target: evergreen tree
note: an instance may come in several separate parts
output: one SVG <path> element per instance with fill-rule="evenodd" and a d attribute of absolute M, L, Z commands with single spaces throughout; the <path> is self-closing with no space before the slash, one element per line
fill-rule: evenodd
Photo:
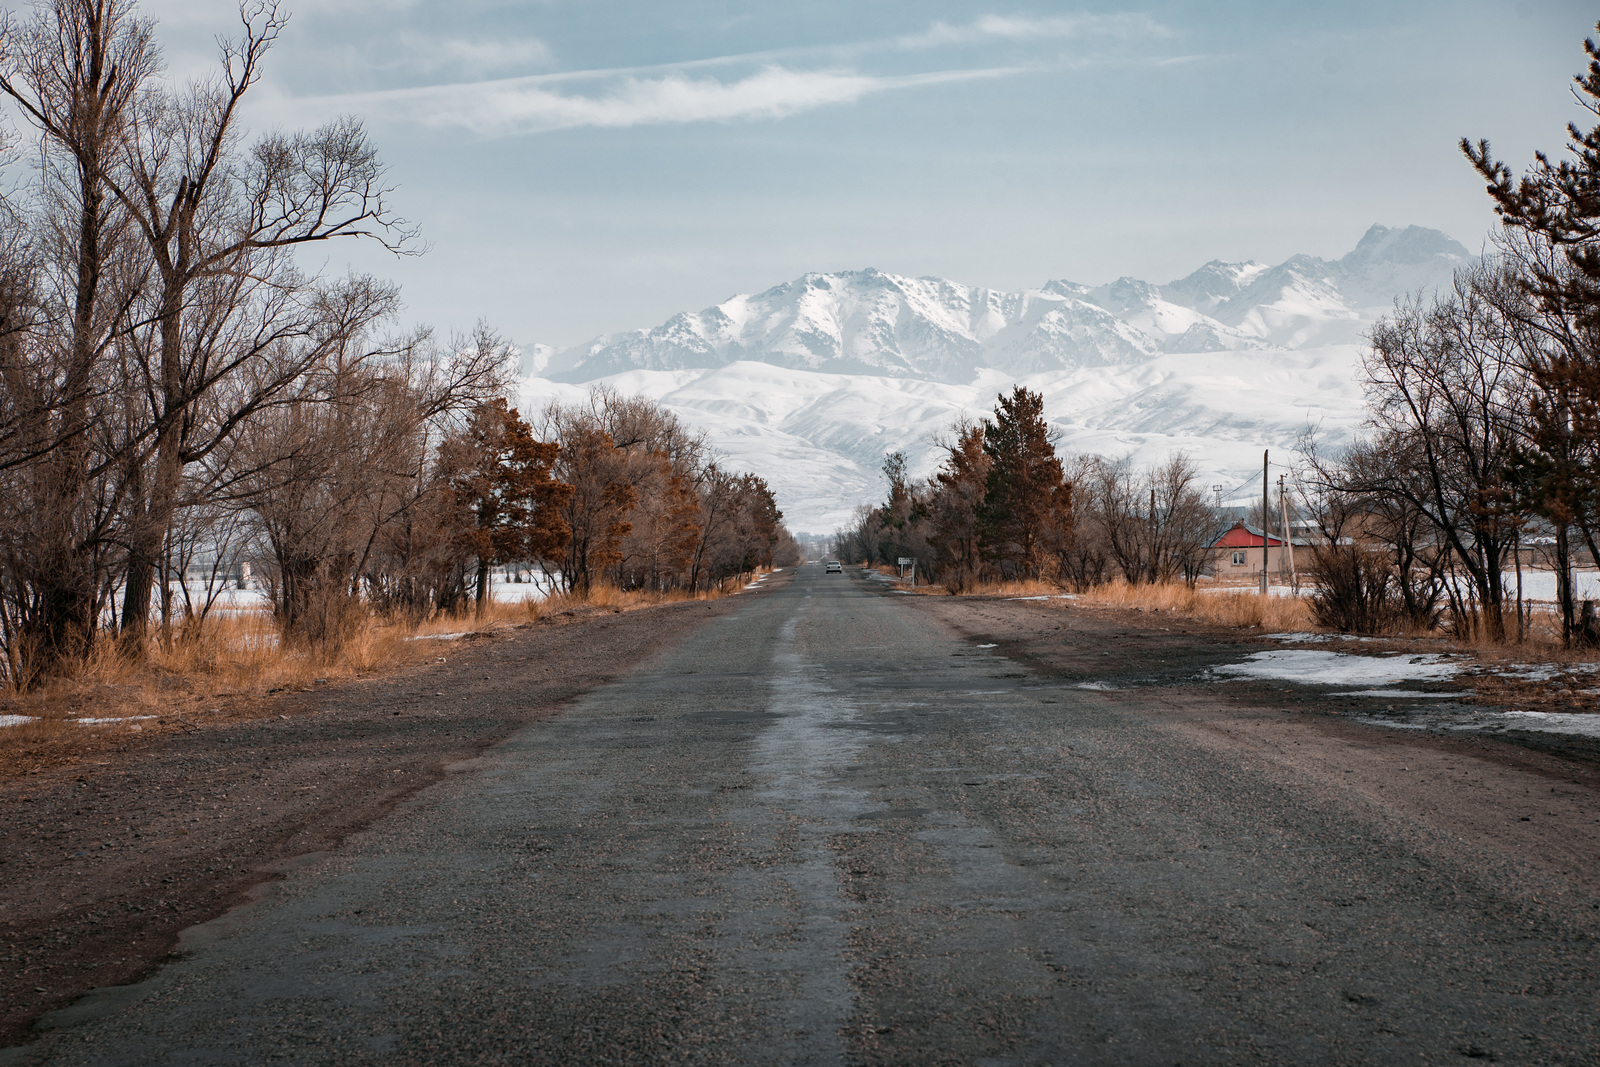
<path fill-rule="evenodd" d="M 978 579 L 984 566 L 980 546 L 979 512 L 982 506 L 991 463 L 984 447 L 983 425 L 962 421 L 952 428 L 956 438 L 946 445 L 946 459 L 934 477 L 931 507 L 934 530 L 933 541 L 941 580 L 954 592 L 959 592 Z"/>
<path fill-rule="evenodd" d="M 1574 123 L 1567 124 L 1569 158 L 1555 162 L 1543 150 L 1535 153 L 1535 163 L 1517 180 L 1508 164 L 1493 158 L 1488 140 L 1481 140 L 1475 145 L 1463 137 L 1462 151 L 1488 183 L 1487 190 L 1504 225 L 1528 235 L 1563 253 L 1557 257 L 1529 263 L 1537 294 L 1577 315 L 1584 327 L 1591 332 L 1600 326 L 1600 124 L 1585 132 Z M 1587 71 L 1574 77 L 1577 102 L 1593 115 L 1600 116 L 1600 45 L 1585 39 L 1584 48 L 1589 61 Z"/>
<path fill-rule="evenodd" d="M 877 557 L 887 564 L 904 557 L 915 557 L 915 551 L 911 543 L 911 527 L 919 517 L 907 471 L 907 457 L 903 451 L 897 451 L 886 455 L 882 471 L 889 483 L 889 497 L 880 510 L 881 527 L 877 548 Z"/>
<path fill-rule="evenodd" d="M 1578 635 L 1569 543 L 1574 528 L 1594 558 L 1600 559 L 1600 124 L 1586 131 L 1568 123 L 1568 158 L 1557 161 L 1541 150 L 1524 176 L 1515 178 L 1509 165 L 1493 158 L 1488 141 L 1461 141 L 1462 150 L 1483 178 L 1504 228 L 1501 244 L 1507 260 L 1507 278 L 1520 293 L 1503 295 L 1496 303 L 1527 340 L 1522 346 L 1532 389 L 1524 442 L 1510 468 L 1510 482 L 1523 507 L 1551 523 L 1556 543 L 1557 596 L 1566 644 Z M 1600 116 L 1600 45 L 1585 39 L 1587 70 L 1574 78 L 1577 102 L 1592 115 Z M 1580 636 L 1591 641 L 1600 636 L 1586 631 Z"/>
<path fill-rule="evenodd" d="M 1053 556 L 1053 540 L 1062 535 L 1062 515 L 1070 517 L 1070 491 L 1048 427 L 1043 418 L 1043 397 L 1017 385 L 1010 396 L 999 395 L 994 420 L 983 420 L 983 450 L 990 461 L 982 504 L 977 509 L 978 530 L 984 556 L 998 564 L 1002 577 L 1041 577 L 1047 560 Z"/>

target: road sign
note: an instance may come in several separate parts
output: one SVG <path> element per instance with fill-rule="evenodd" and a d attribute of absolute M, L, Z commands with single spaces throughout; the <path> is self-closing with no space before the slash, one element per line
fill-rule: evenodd
<path fill-rule="evenodd" d="M 909 566 L 915 563 L 915 559 L 906 557 L 898 557 L 898 565 L 902 567 Z"/>

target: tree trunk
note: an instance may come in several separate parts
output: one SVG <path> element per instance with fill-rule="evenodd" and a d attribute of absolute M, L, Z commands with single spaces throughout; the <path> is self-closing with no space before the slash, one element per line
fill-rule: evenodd
<path fill-rule="evenodd" d="M 182 450 L 190 398 L 186 396 L 183 375 L 183 313 L 189 250 L 186 235 L 180 231 L 175 261 L 164 264 L 162 271 L 163 293 L 158 327 L 161 347 L 159 372 L 163 403 L 156 429 L 155 467 L 146 506 L 133 525 L 129 546 L 129 566 L 122 613 L 123 641 L 131 653 L 141 656 L 150 615 L 153 585 L 166 539 L 176 513 L 183 472 Z"/>
<path fill-rule="evenodd" d="M 1572 647 L 1576 615 L 1571 565 L 1569 529 L 1567 523 L 1556 523 L 1555 528 L 1555 557 L 1554 562 L 1557 587 L 1558 604 L 1561 617 L 1563 647 Z"/>

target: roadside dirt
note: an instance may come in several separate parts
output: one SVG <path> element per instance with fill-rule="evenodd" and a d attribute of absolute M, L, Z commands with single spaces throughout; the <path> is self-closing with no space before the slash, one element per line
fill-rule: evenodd
<path fill-rule="evenodd" d="M 1432 847 L 1532 868 L 1548 878 L 1529 879 L 1527 894 L 1572 894 L 1572 903 L 1600 908 L 1600 746 L 1591 740 L 1530 732 L 1492 736 L 1383 728 L 1355 720 L 1372 703 L 1282 683 L 1204 680 L 1202 669 L 1278 645 L 1243 632 L 1163 615 L 1031 601 L 931 596 L 905 599 L 972 641 L 988 645 L 1046 678 L 1077 684 L 1106 682 L 1120 687 L 1096 696 L 1149 716 L 1153 725 L 1184 732 L 1197 744 L 1255 761 L 1263 770 L 1401 831 L 1427 837 Z M 1545 704 L 1547 710 L 1581 710 L 1577 705 L 1561 709 L 1558 693 Z M 1395 651 L 1441 651 L 1437 648 L 1395 644 Z M 1361 652 L 1384 650 L 1386 645 L 1363 645 Z"/>
<path fill-rule="evenodd" d="M 24 1039 L 33 1020 L 92 988 L 134 982 L 177 948 L 180 932 L 250 899 L 253 887 L 282 876 L 299 859 L 325 850 L 530 721 L 550 716 L 576 696 L 613 678 L 701 623 L 739 607 L 738 598 L 657 606 L 625 613 L 577 613 L 468 640 L 441 642 L 435 661 L 368 680 L 236 703 L 197 727 L 183 722 L 160 732 L 130 733 L 78 759 L 0 780 L 0 1016 L 0 1048 Z"/>

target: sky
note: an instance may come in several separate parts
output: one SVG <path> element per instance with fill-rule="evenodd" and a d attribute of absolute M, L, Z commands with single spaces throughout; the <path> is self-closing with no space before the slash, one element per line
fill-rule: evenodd
<path fill-rule="evenodd" d="M 1520 170 L 1537 148 L 1560 149 L 1565 122 L 1585 119 L 1568 91 L 1597 11 L 1575 0 L 1270 0 L 1131 4 L 959 3 L 946 0 L 671 0 L 285 0 L 291 15 L 245 113 L 254 130 L 307 128 L 344 114 L 361 118 L 388 165 L 398 210 L 421 229 L 427 252 L 398 259 L 375 247 L 320 246 L 312 262 L 330 271 L 371 271 L 401 283 L 409 318 L 450 334 L 481 319 L 518 344 L 574 345 L 602 333 L 642 327 L 813 271 L 876 269 L 1016 290 L 1059 278 L 1096 284 L 1126 275 L 1164 283 L 1212 259 L 1276 262 L 1298 252 L 1337 258 L 1372 224 L 1433 226 L 1477 249 L 1494 223 L 1486 195 L 1456 146 L 1460 137 L 1485 138 Z M 215 35 L 237 32 L 227 0 L 146 0 L 174 80 L 200 76 L 215 68 Z"/>

